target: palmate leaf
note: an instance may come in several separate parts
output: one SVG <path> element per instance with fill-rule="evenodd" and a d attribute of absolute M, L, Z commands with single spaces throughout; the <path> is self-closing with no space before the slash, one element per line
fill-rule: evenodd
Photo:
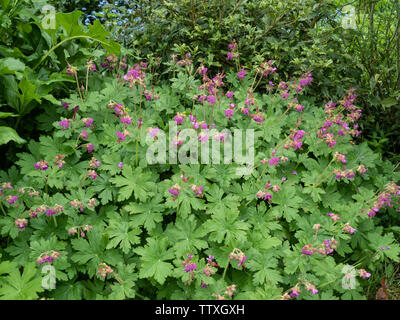
<path fill-rule="evenodd" d="M 139 276 L 141 278 L 148 278 L 153 277 L 156 281 L 162 285 L 165 281 L 168 276 L 172 274 L 173 268 L 172 264 L 164 261 L 171 260 L 175 256 L 173 251 L 170 247 L 168 250 L 168 238 L 161 238 L 156 239 L 152 238 L 148 238 L 147 243 L 144 247 L 136 248 L 135 252 L 141 256 L 140 261 L 141 261 Z"/>
<path fill-rule="evenodd" d="M 253 226 L 254 230 L 258 232 L 265 237 L 269 236 L 271 230 L 281 230 L 282 226 L 275 220 L 272 215 L 266 214 L 266 206 L 264 202 L 256 207 L 258 208 L 254 207 L 246 208 L 247 222 Z"/>
<path fill-rule="evenodd" d="M 110 175 L 106 173 L 104 173 L 98 176 L 98 177 L 92 184 L 88 189 L 89 190 L 94 193 L 97 193 L 97 196 L 101 199 L 101 203 L 104 205 L 112 201 L 113 197 L 116 198 L 117 192 L 117 188 L 111 185 L 110 181 Z"/>
<path fill-rule="evenodd" d="M 248 255 L 249 259 L 246 265 L 248 269 L 254 272 L 253 279 L 253 283 L 256 285 L 262 285 L 268 283 L 275 285 L 282 281 L 282 277 L 277 267 L 277 260 L 274 256 L 274 251 L 263 251 L 261 252 L 253 248 L 248 251 Z"/>
<path fill-rule="evenodd" d="M 4 126 L 0 126 L 0 145 L 6 144 L 10 141 L 14 141 L 19 144 L 26 143 L 26 140 L 25 140 L 18 135 L 18 134 L 13 128 Z"/>
<path fill-rule="evenodd" d="M 149 202 L 145 203 L 140 203 L 132 202 L 125 206 L 123 209 L 132 214 L 130 221 L 136 226 L 143 226 L 149 231 L 155 228 L 156 224 L 162 221 L 162 212 L 164 211 L 164 207 L 161 203 L 163 199 L 161 195 L 157 194 L 156 196 L 152 198 Z"/>
<path fill-rule="evenodd" d="M 238 218 L 238 212 L 232 212 L 228 209 L 214 213 L 211 218 L 204 223 L 202 227 L 210 233 L 209 239 L 218 243 L 225 242 L 225 245 L 229 243 L 233 240 L 237 240 L 246 236 L 246 230 L 248 230 L 250 226 L 248 223 L 240 221 Z"/>
<path fill-rule="evenodd" d="M 193 215 L 185 219 L 181 219 L 177 220 L 175 224 L 169 224 L 165 232 L 169 240 L 169 242 L 174 244 L 173 249 L 175 250 L 176 256 L 183 256 L 189 253 L 197 253 L 197 250 L 203 249 L 208 247 L 207 241 L 203 239 L 207 232 L 202 228 L 198 228 L 196 220 Z"/>
<path fill-rule="evenodd" d="M 212 184 L 206 191 L 208 204 L 207 205 L 207 212 L 212 213 L 222 212 L 225 210 L 229 210 L 232 212 L 238 212 L 237 208 L 239 204 L 239 196 L 229 194 L 223 198 L 224 192 L 223 190 L 219 188 L 216 184 Z"/>
<path fill-rule="evenodd" d="M 131 166 L 127 165 L 122 168 L 122 176 L 117 176 L 109 180 L 118 187 L 120 187 L 119 192 L 118 201 L 122 201 L 130 198 L 133 192 L 134 198 L 144 202 L 150 197 L 155 195 L 153 191 L 156 189 L 156 184 L 152 181 L 156 181 L 156 177 L 153 173 L 149 171 L 143 172 L 141 168 L 136 168 L 133 170 Z"/>
<path fill-rule="evenodd" d="M 82 266 L 81 269 L 82 272 L 86 272 L 92 277 L 96 274 L 98 267 L 99 263 L 106 263 L 110 265 L 115 265 L 122 260 L 122 256 L 118 251 L 114 249 L 110 249 L 106 250 L 108 240 L 106 236 L 102 235 L 102 233 L 100 230 L 96 232 L 91 232 L 87 233 L 87 239 L 80 238 L 71 240 L 72 247 L 76 252 L 72 255 L 71 260 Z"/>
<path fill-rule="evenodd" d="M 297 218 L 298 216 L 298 210 L 301 205 L 302 201 L 301 197 L 296 196 L 296 190 L 294 187 L 286 186 L 281 190 L 273 195 L 272 202 L 279 205 L 272 208 L 273 215 L 278 217 L 282 215 L 289 222 Z"/>
<path fill-rule="evenodd" d="M 109 220 L 109 225 L 105 231 L 110 237 L 110 241 L 107 246 L 107 249 L 120 247 L 124 253 L 128 254 L 133 244 L 136 244 L 140 242 L 140 238 L 138 236 L 141 232 L 141 230 L 135 226 L 137 226 L 135 222 L 130 221 L 129 217 L 126 213 L 121 215 L 116 212 L 110 212 L 107 216 Z"/>
<path fill-rule="evenodd" d="M 135 268 L 135 264 L 124 265 L 120 262 L 117 266 L 116 270 L 115 270 L 122 283 L 116 282 L 111 286 L 112 293 L 107 298 L 114 300 L 121 300 L 129 298 L 135 298 L 135 292 L 134 288 L 138 275 L 134 272 Z"/>
<path fill-rule="evenodd" d="M 380 235 L 383 229 L 379 228 L 374 232 L 368 234 L 368 241 L 370 242 L 369 247 L 374 251 L 378 251 L 381 258 L 383 260 L 385 256 L 389 258 L 394 261 L 399 262 L 400 260 L 399 253 L 400 255 L 400 247 L 395 241 L 393 233 L 389 233 L 382 235 Z M 384 250 L 381 249 L 384 248 Z"/>
<path fill-rule="evenodd" d="M 33 300 L 38 298 L 37 293 L 44 291 L 41 284 L 43 279 L 37 275 L 37 271 L 36 267 L 34 263 L 30 263 L 25 265 L 23 269 L 22 276 L 18 268 L 11 269 L 8 276 L 2 279 L 2 284 L 0 287 L 0 300 Z"/>

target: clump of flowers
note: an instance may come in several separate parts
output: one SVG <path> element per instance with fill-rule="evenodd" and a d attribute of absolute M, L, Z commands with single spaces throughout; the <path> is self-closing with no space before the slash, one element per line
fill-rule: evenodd
<path fill-rule="evenodd" d="M 34 164 L 34 167 L 39 170 L 46 171 L 48 168 L 48 162 L 41 159 L 41 160 Z"/>
<path fill-rule="evenodd" d="M 84 207 L 84 206 L 82 202 L 76 199 L 73 199 L 75 200 L 69 202 L 70 205 L 76 209 L 79 209 L 81 213 L 82 211 L 83 213 Z"/>
<path fill-rule="evenodd" d="M 201 198 L 202 198 L 203 195 L 202 194 L 203 185 L 202 185 L 199 187 L 193 184 L 192 184 L 191 188 L 194 193 L 195 196 Z"/>
<path fill-rule="evenodd" d="M 396 196 L 400 195 L 400 186 L 399 186 L 392 181 L 385 186 L 385 187 L 384 191 L 380 192 L 376 197 L 372 199 L 374 201 L 369 209 L 367 209 L 367 216 L 371 218 L 375 216 L 378 211 L 384 206 L 392 207 L 391 203 L 392 197 L 392 196 Z M 362 212 L 366 210 L 364 209 L 363 208 Z"/>
<path fill-rule="evenodd" d="M 9 204 L 13 204 L 18 200 L 18 196 L 14 196 L 10 195 L 6 198 L 6 200 Z"/>
<path fill-rule="evenodd" d="M 86 237 L 86 233 L 84 232 L 87 232 L 93 229 L 93 226 L 85 224 L 85 225 L 78 226 L 72 227 L 68 230 L 68 234 L 73 235 L 77 234 L 84 238 Z"/>
<path fill-rule="evenodd" d="M 59 125 L 62 127 L 64 131 L 68 128 L 70 127 L 71 120 L 69 119 L 65 119 L 60 121 L 59 120 Z"/>
<path fill-rule="evenodd" d="M 303 139 L 304 135 L 308 135 L 307 134 L 304 130 L 297 130 L 291 129 L 291 132 L 288 138 L 288 141 L 284 144 L 283 148 L 288 149 L 292 148 L 294 151 L 298 149 L 302 150 L 302 147 L 303 143 L 301 140 Z"/>
<path fill-rule="evenodd" d="M 15 224 L 18 228 L 20 230 L 24 229 L 28 224 L 28 223 L 27 219 L 23 218 L 15 218 Z"/>
<path fill-rule="evenodd" d="M 107 275 L 111 275 L 115 271 L 105 263 L 100 263 L 99 266 L 97 273 L 102 279 L 105 279 Z"/>
<path fill-rule="evenodd" d="M 169 193 L 173 195 L 172 200 L 176 200 L 174 199 L 178 196 L 181 189 L 181 187 L 177 184 L 173 185 L 168 191 Z"/>
<path fill-rule="evenodd" d="M 239 261 L 237 265 L 238 267 L 242 267 L 244 270 L 245 266 L 244 263 L 247 259 L 247 258 L 243 252 L 239 249 L 238 248 L 234 248 L 232 252 L 229 255 L 229 259 L 231 260 L 235 259 L 233 260 Z"/>
<path fill-rule="evenodd" d="M 358 273 L 360 277 L 366 279 L 370 277 L 372 275 L 369 273 L 364 269 L 360 269 L 359 271 L 358 269 Z"/>
<path fill-rule="evenodd" d="M 61 169 L 66 162 L 63 159 L 67 156 L 63 154 L 59 154 L 55 156 L 55 160 L 54 164 L 58 166 Z"/>
<path fill-rule="evenodd" d="M 94 120 L 91 118 L 83 118 L 82 121 L 86 127 L 87 128 L 91 128 L 92 130 L 93 126 L 92 125 Z"/>
<path fill-rule="evenodd" d="M 52 251 L 45 252 L 40 255 L 36 260 L 36 263 L 41 264 L 48 263 L 50 264 L 58 259 L 61 254 L 58 252 L 51 250 Z"/>

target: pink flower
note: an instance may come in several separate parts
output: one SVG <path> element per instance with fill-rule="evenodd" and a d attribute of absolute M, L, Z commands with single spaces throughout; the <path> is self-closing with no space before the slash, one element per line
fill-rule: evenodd
<path fill-rule="evenodd" d="M 232 91 L 230 91 L 226 93 L 226 97 L 230 99 L 234 96 L 234 92 Z"/>
<path fill-rule="evenodd" d="M 175 121 L 177 125 L 178 125 L 182 124 L 185 117 L 185 115 L 180 113 L 178 113 L 174 118 Z"/>
<path fill-rule="evenodd" d="M 123 166 L 123 162 L 119 162 L 118 167 L 119 168 L 121 169 Z"/>
<path fill-rule="evenodd" d="M 132 123 L 132 118 L 130 117 L 126 117 L 124 118 L 120 118 L 121 123 L 130 124 Z"/>
<path fill-rule="evenodd" d="M 285 99 L 288 98 L 290 94 L 288 94 L 290 93 L 286 91 L 282 93 L 281 96 L 284 100 Z"/>
<path fill-rule="evenodd" d="M 278 165 L 279 163 L 279 159 L 278 157 L 274 157 L 269 160 L 269 165 L 274 166 Z"/>
<path fill-rule="evenodd" d="M 211 96 L 207 96 L 207 99 L 208 103 L 212 105 L 215 104 L 216 100 L 214 96 L 210 95 Z"/>
<path fill-rule="evenodd" d="M 62 130 L 67 130 L 65 129 L 69 128 L 71 120 L 67 119 L 61 121 L 59 121 L 59 125 L 64 129 Z"/>
<path fill-rule="evenodd" d="M 226 109 L 225 111 L 225 115 L 228 119 L 228 120 L 233 116 L 234 112 L 234 110 L 229 108 L 230 109 Z"/>
<path fill-rule="evenodd" d="M 13 204 L 18 200 L 18 196 L 11 196 L 11 195 L 7 197 L 7 201 L 9 204 Z"/>
<path fill-rule="evenodd" d="M 238 76 L 238 78 L 242 80 L 243 79 L 244 79 L 246 75 L 246 72 L 243 67 L 240 72 L 239 72 L 237 76 Z"/>
<path fill-rule="evenodd" d="M 126 139 L 125 135 L 122 133 L 118 131 L 116 131 L 116 135 L 118 136 L 118 143 L 119 143 L 124 140 Z"/>
<path fill-rule="evenodd" d="M 88 177 L 89 177 L 93 180 L 94 180 L 98 177 L 97 173 L 93 170 L 89 170 L 88 173 Z"/>
<path fill-rule="evenodd" d="M 83 129 L 80 134 L 80 138 L 84 140 L 87 140 L 88 138 L 88 133 L 87 131 Z"/>
<path fill-rule="evenodd" d="M 151 137 L 155 138 L 157 135 L 159 131 L 159 128 L 157 127 L 155 128 L 148 128 L 147 131 Z"/>
<path fill-rule="evenodd" d="M 43 160 L 40 160 L 40 161 L 34 164 L 34 167 L 39 170 L 43 170 L 44 171 L 48 169 L 48 162 Z"/>
<path fill-rule="evenodd" d="M 93 122 L 93 119 L 91 118 L 86 118 L 82 119 L 82 121 L 85 125 L 88 129 L 92 124 Z"/>
<path fill-rule="evenodd" d="M 247 107 L 248 108 L 243 108 L 242 106 L 241 110 L 244 115 L 248 115 L 249 113 L 249 108 Z"/>
<path fill-rule="evenodd" d="M 88 153 L 92 153 L 94 149 L 94 145 L 92 144 L 86 144 L 85 147 Z"/>
<path fill-rule="evenodd" d="M 178 196 L 181 189 L 182 188 L 178 185 L 176 184 L 172 186 L 168 191 L 170 193 L 175 196 Z"/>
<path fill-rule="evenodd" d="M 201 143 L 205 142 L 209 140 L 209 135 L 208 137 L 207 133 L 203 132 L 200 132 L 198 135 L 198 139 Z"/>
<path fill-rule="evenodd" d="M 361 277 L 365 279 L 369 278 L 369 277 L 372 275 L 365 270 L 366 269 L 360 269 L 362 270 L 358 270 L 360 277 Z"/>

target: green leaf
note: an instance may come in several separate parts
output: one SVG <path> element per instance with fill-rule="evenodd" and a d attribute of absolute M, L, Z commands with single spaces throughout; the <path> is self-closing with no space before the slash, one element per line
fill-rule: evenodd
<path fill-rule="evenodd" d="M 14 141 L 19 144 L 26 143 L 26 140 L 25 140 L 19 136 L 17 132 L 12 128 L 3 126 L 0 126 L 0 145 L 6 144 L 10 141 Z"/>
<path fill-rule="evenodd" d="M 162 285 L 165 281 L 168 276 L 172 274 L 173 267 L 171 263 L 164 262 L 173 258 L 174 256 L 173 250 L 171 248 L 167 249 L 168 247 L 168 240 L 165 238 L 160 239 L 148 238 L 146 246 L 135 249 L 135 252 L 141 256 L 140 260 L 141 262 L 139 277 L 142 278 L 148 278 L 153 277 L 158 283 Z"/>
<path fill-rule="evenodd" d="M 135 222 L 129 220 L 129 218 L 126 214 L 120 215 L 116 212 L 112 212 L 107 215 L 109 219 L 109 225 L 105 231 L 110 237 L 110 241 L 105 249 L 121 247 L 122 251 L 127 254 L 130 250 L 133 244 L 136 244 L 140 242 L 140 238 L 137 236 L 142 232 L 138 227 L 137 229 Z"/>
<path fill-rule="evenodd" d="M 118 187 L 120 187 L 118 201 L 122 201 L 130 198 L 133 192 L 135 198 L 144 202 L 150 197 L 155 195 L 153 191 L 156 187 L 155 183 L 153 182 L 154 176 L 152 172 L 142 172 L 142 168 L 135 168 L 133 171 L 131 166 L 125 165 L 122 171 L 122 176 L 118 176 L 110 179 L 110 181 Z"/>
<path fill-rule="evenodd" d="M 154 229 L 157 223 L 162 222 L 162 213 L 165 207 L 161 204 L 162 200 L 162 196 L 158 194 L 152 198 L 150 202 L 144 203 L 140 203 L 132 202 L 123 208 L 133 215 L 131 219 L 132 223 L 133 223 L 137 226 L 143 226 L 149 231 Z"/>
<path fill-rule="evenodd" d="M 202 228 L 198 228 L 196 220 L 194 216 L 190 216 L 186 219 L 181 219 L 177 220 L 175 224 L 170 224 L 165 231 L 170 243 L 174 243 L 173 248 L 176 252 L 176 256 L 183 256 L 189 253 L 197 253 L 196 249 L 200 250 L 208 247 L 208 243 L 203 239 L 207 232 Z"/>
<path fill-rule="evenodd" d="M 248 255 L 249 259 L 246 264 L 249 270 L 254 271 L 253 278 L 253 283 L 256 285 L 262 285 L 268 283 L 275 285 L 282 281 L 282 277 L 277 267 L 277 260 L 274 256 L 274 252 L 269 252 L 265 251 L 262 253 L 257 250 L 253 248 L 248 251 Z"/>
<path fill-rule="evenodd" d="M 8 276 L 4 278 L 2 286 L 0 288 L 0 300 L 34 300 L 38 298 L 37 292 L 43 292 L 44 290 L 41 285 L 42 281 L 41 277 L 37 275 L 36 267 L 34 263 L 30 263 L 24 266 L 22 276 L 20 273 L 19 269 L 15 268 L 10 271 Z"/>
<path fill-rule="evenodd" d="M 17 72 L 23 72 L 25 68 L 25 64 L 19 60 L 14 58 L 9 57 L 0 59 L 0 74 L 14 74 Z"/>

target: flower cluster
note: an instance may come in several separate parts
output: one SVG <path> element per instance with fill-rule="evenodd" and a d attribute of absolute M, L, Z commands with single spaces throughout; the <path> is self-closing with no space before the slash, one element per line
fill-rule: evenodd
<path fill-rule="evenodd" d="M 213 261 L 214 257 L 215 256 L 211 255 L 207 258 L 206 257 L 207 262 L 205 268 L 203 269 L 203 273 L 208 277 L 214 274 L 217 271 L 213 268 L 216 268 L 220 266 L 215 262 Z"/>
<path fill-rule="evenodd" d="M 111 54 L 105 58 L 105 62 L 103 62 L 100 64 L 102 68 L 106 69 L 110 69 L 112 70 L 116 68 L 118 61 L 118 59 L 115 54 Z"/>
<path fill-rule="evenodd" d="M 289 289 L 289 291 L 282 295 L 281 299 L 284 300 L 288 300 L 292 298 L 298 298 L 301 292 L 300 286 L 303 285 L 308 292 L 312 295 L 314 295 L 318 293 L 319 292 L 318 289 L 316 289 L 315 285 L 311 284 L 310 282 L 306 281 L 307 282 L 302 282 L 298 283 L 293 287 Z"/>
<path fill-rule="evenodd" d="M 176 62 L 176 65 L 182 67 L 186 65 L 191 65 L 193 62 L 194 61 L 189 58 L 191 58 L 191 54 L 188 52 L 186 53 L 184 58 Z M 174 56 L 173 58 L 175 58 Z"/>
<path fill-rule="evenodd" d="M 28 223 L 27 219 L 23 218 L 15 218 L 15 224 L 18 228 L 20 230 L 24 229 L 28 224 Z"/>
<path fill-rule="evenodd" d="M 86 234 L 84 233 L 93 229 L 93 226 L 85 224 L 86 225 L 77 226 L 73 227 L 68 230 L 68 234 L 73 235 L 78 234 L 83 238 L 85 238 Z"/>
<path fill-rule="evenodd" d="M 40 264 L 49 263 L 49 264 L 58 259 L 61 254 L 58 252 L 52 250 L 49 252 L 45 252 L 40 255 L 36 260 L 36 263 Z"/>
<path fill-rule="evenodd" d="M 55 160 L 54 164 L 58 166 L 58 168 L 62 168 L 65 163 L 66 163 L 63 159 L 67 156 L 63 154 L 59 154 L 55 156 Z"/>
<path fill-rule="evenodd" d="M 372 205 L 367 211 L 368 211 L 367 216 L 371 218 L 375 216 L 378 211 L 384 206 L 392 207 L 391 203 L 392 197 L 392 196 L 396 196 L 400 195 L 400 186 L 396 185 L 392 180 L 390 183 L 388 183 L 383 191 L 379 193 Z"/>
<path fill-rule="evenodd" d="M 244 270 L 245 266 L 244 263 L 247 259 L 247 258 L 243 252 L 239 249 L 238 248 L 234 248 L 232 252 L 228 256 L 230 260 L 235 260 L 240 262 L 236 265 L 239 267 L 242 267 Z"/>
<path fill-rule="evenodd" d="M 59 120 L 59 125 L 62 127 L 64 131 L 68 128 L 70 127 L 71 120 L 69 119 L 65 119 L 60 121 Z"/>
<path fill-rule="evenodd" d="M 234 39 L 232 44 L 231 42 L 228 46 L 229 52 L 228 50 L 226 60 L 228 61 L 233 59 L 239 57 L 239 54 L 236 49 L 237 47 L 236 41 Z"/>
<path fill-rule="evenodd" d="M 193 184 L 192 184 L 191 188 L 194 193 L 195 196 L 197 197 L 202 198 L 203 194 L 202 196 L 202 191 L 203 185 L 202 185 L 199 187 Z"/>
<path fill-rule="evenodd" d="M 41 160 L 34 164 L 34 167 L 39 170 L 46 171 L 48 168 L 48 162 L 41 159 Z"/>
<path fill-rule="evenodd" d="M 267 190 L 271 188 L 272 191 L 276 193 L 277 192 L 281 190 L 281 187 L 276 185 L 272 185 L 269 180 L 265 186 L 264 185 L 264 190 L 261 190 L 256 193 L 256 197 L 260 199 L 267 200 L 270 202 L 272 201 L 273 195 L 274 194 L 269 193 Z"/>
<path fill-rule="evenodd" d="M 87 128 L 93 129 L 95 127 L 92 125 L 94 120 L 91 118 L 84 118 L 81 120 L 86 127 Z"/>
<path fill-rule="evenodd" d="M 283 148 L 288 149 L 292 148 L 294 151 L 298 149 L 301 150 L 302 150 L 302 148 L 303 142 L 301 141 L 305 135 L 309 134 L 307 133 L 303 130 L 299 130 L 291 129 L 291 131 L 287 141 L 285 143 L 283 147 Z"/>
<path fill-rule="evenodd" d="M 52 216 L 58 213 L 62 213 L 64 211 L 64 207 L 61 205 L 60 205 L 57 204 L 52 207 L 47 207 L 45 211 L 46 215 L 48 216 Z"/>
<path fill-rule="evenodd" d="M 169 193 L 173 195 L 172 201 L 176 199 L 174 198 L 178 196 L 181 189 L 181 187 L 177 184 L 173 185 L 168 191 Z"/>
<path fill-rule="evenodd" d="M 226 288 L 222 295 L 218 294 L 214 294 L 212 295 L 216 297 L 216 300 L 226 300 L 228 298 L 232 298 L 233 294 L 237 291 L 237 286 L 236 284 L 232 284 L 231 286 L 226 287 Z"/>
<path fill-rule="evenodd" d="M 114 270 L 105 263 L 100 263 L 99 266 L 97 273 L 102 279 L 105 279 L 107 275 L 114 273 Z"/>
<path fill-rule="evenodd" d="M 18 200 L 18 196 L 14 196 L 10 195 L 6 198 L 6 200 L 9 204 L 13 204 Z"/>
<path fill-rule="evenodd" d="M 307 255 L 312 255 L 316 252 L 320 253 L 323 256 L 327 255 L 333 252 L 337 247 L 338 241 L 336 240 L 332 237 L 332 239 L 325 239 L 322 244 L 321 243 L 318 247 L 314 247 L 313 244 L 309 244 L 304 246 L 302 250 L 302 254 Z"/>

